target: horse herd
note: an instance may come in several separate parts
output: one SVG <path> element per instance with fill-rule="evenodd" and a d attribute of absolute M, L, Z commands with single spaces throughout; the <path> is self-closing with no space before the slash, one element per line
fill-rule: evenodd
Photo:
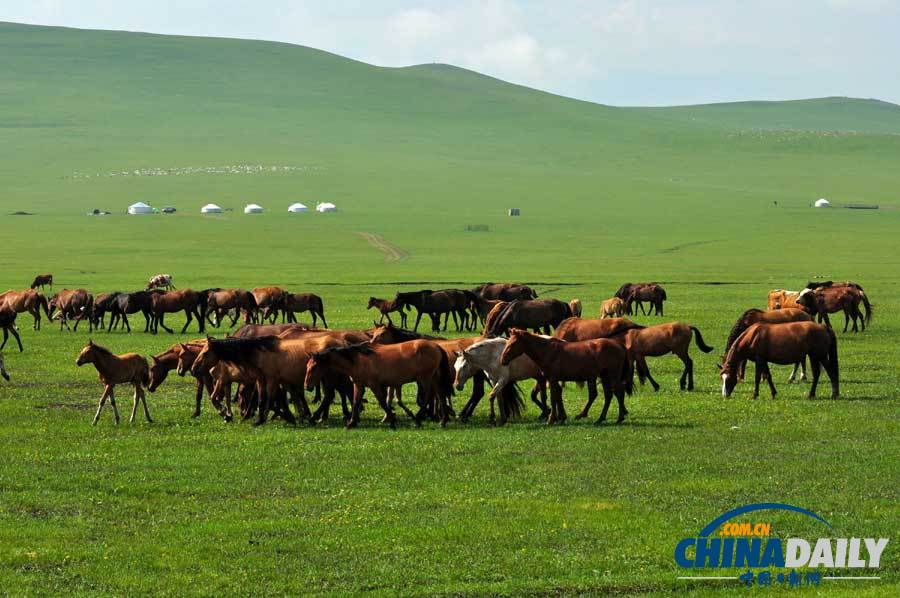
<path fill-rule="evenodd" d="M 200 332 L 229 318 L 233 327 L 241 317 L 245 323 L 227 338 L 208 337 L 174 345 L 148 360 L 135 353 L 116 355 L 90 340 L 78 356 L 76 365 L 94 364 L 104 388 L 93 422 L 97 422 L 108 401 L 119 423 L 114 390 L 119 383 L 134 386 L 133 420 L 141 403 L 147 421 L 151 421 L 143 389 L 154 392 L 174 370 L 180 376 L 190 374 L 196 383 L 193 417 L 199 416 L 204 393 L 225 421 L 233 419 L 232 396 L 241 417 L 262 425 L 271 415 L 292 423 L 301 418 L 313 424 L 327 420 L 332 403 L 339 397 L 345 426 L 356 427 L 369 389 L 384 413 L 383 421 L 395 428 L 394 402 L 417 426 L 427 419 L 445 424 L 456 414 L 451 397 L 472 379 L 472 393 L 457 417 L 466 422 L 486 393 L 490 402 L 490 421 L 502 423 L 521 414 L 524 404 L 518 383 L 532 381 L 530 397 L 548 424 L 567 420 L 562 394 L 566 381 L 587 385 L 589 399 L 577 417 L 587 417 L 601 387 L 605 401 L 597 424 L 605 421 L 613 396 L 618 400 L 618 423 L 626 417 L 625 397 L 634 393 L 633 376 L 659 390 L 646 359 L 673 353 L 684 363 L 679 382 L 681 390 L 694 389 L 694 367 L 688 349 L 692 339 L 705 354 L 712 351 L 696 327 L 680 322 L 644 326 L 622 316 L 641 312 L 662 315 L 666 292 L 658 283 L 625 284 L 601 306 L 599 319 L 582 318 L 580 300 L 538 299 L 534 290 L 525 284 L 485 284 L 472 289 L 400 292 L 391 300 L 369 297 L 368 308 L 379 310 L 382 320 L 367 330 L 328 330 L 321 298 L 312 294 L 294 294 L 280 288 L 176 290 L 169 275 L 160 275 L 141 291 L 92 295 L 84 289 L 62 290 L 48 300 L 34 288 L 0 294 L 0 322 L 15 321 L 15 314 L 26 310 L 35 317 L 35 330 L 40 327 L 40 308 L 50 319 L 59 318 L 61 327 L 87 320 L 89 328 L 130 328 L 126 315 L 142 312 L 146 332 L 173 331 L 164 324 L 164 314 L 183 310 L 187 317 L 182 333 L 195 318 Z M 739 317 L 727 339 L 721 370 L 723 396 L 730 396 L 749 361 L 755 365 L 754 399 L 758 396 L 760 381 L 767 380 L 773 399 L 776 391 L 768 363 L 795 365 L 790 382 L 809 360 L 813 378 L 808 395 L 814 397 L 822 368 L 831 380 L 833 398 L 840 396 L 837 344 L 827 313 L 845 312 L 845 325 L 871 322 L 872 306 L 862 288 L 854 282 L 810 283 L 803 291 L 771 291 L 767 310 L 749 309 Z M 447 329 L 451 317 L 458 331 L 483 330 L 478 336 L 448 339 L 416 331 L 424 315 L 430 318 L 433 332 Z M 416 399 L 412 408 L 403 402 L 401 386 L 416 383 Z M 313 326 L 296 323 L 295 312 L 311 311 Z M 413 330 L 406 330 L 407 311 L 417 311 Z M 399 315 L 401 327 L 395 327 L 390 314 Z M 44 275 L 34 281 L 43 280 L 52 286 L 52 276 Z M 9 378 L 0 356 L 0 375 Z M 308 403 L 306 392 L 316 393 Z"/>

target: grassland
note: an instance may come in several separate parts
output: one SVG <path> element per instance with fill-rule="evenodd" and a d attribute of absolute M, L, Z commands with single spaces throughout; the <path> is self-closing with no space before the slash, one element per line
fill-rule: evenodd
<path fill-rule="evenodd" d="M 651 109 L 617 108 L 567 100 L 439 64 L 386 70 L 305 48 L 269 43 L 79 31 L 0 24 L 0 282 L 6 288 L 23 288 L 39 270 L 54 272 L 59 287 L 85 286 L 97 292 L 138 287 L 155 272 L 172 272 L 179 287 L 280 285 L 321 294 L 334 327 L 368 326 L 365 299 L 406 288 L 474 285 L 487 280 L 531 281 L 542 295 L 581 298 L 591 313 L 622 281 L 660 280 L 670 293 L 666 317 L 696 323 L 716 353 L 695 356 L 698 388 L 691 394 L 677 392 L 678 361 L 668 357 L 651 363 L 664 389 L 632 398 L 628 424 L 598 428 L 581 422 L 550 429 L 534 421 L 535 413 L 502 429 L 490 428 L 483 413 L 468 425 L 385 431 L 370 409 L 360 430 L 222 424 L 208 411 L 191 421 L 188 381 L 172 378 L 149 400 L 156 424 L 114 427 L 107 416 L 93 429 L 87 424 L 101 389 L 92 371 L 73 366 L 87 333 L 31 332 L 27 316 L 19 320 L 26 352 L 5 351 L 12 382 L 0 382 L 0 426 L 5 450 L 0 472 L 0 588 L 14 594 L 489 593 L 731 593 L 735 588 L 675 581 L 674 544 L 726 509 L 748 502 L 779 500 L 813 509 L 835 525 L 835 535 L 898 537 L 898 312 L 900 107 L 872 101 L 841 99 Z M 806 386 L 787 386 L 778 370 L 779 400 L 750 401 L 746 384 L 729 401 L 717 396 L 716 357 L 733 319 L 746 308 L 763 305 L 768 288 L 799 286 L 813 276 L 858 280 L 876 302 L 876 320 L 864 335 L 840 334 L 843 400 L 804 400 Z M 879 583 L 820 587 L 835 594 L 896 595 L 900 562 L 889 544 Z M 114 351 L 158 352 L 185 336 L 94 333 Z M 268 173 L 141 175 L 134 171 L 219 167 L 240 164 L 293 167 Z M 137 200 L 180 208 L 174 216 L 125 217 L 124 207 Z M 328 200 L 340 206 L 338 215 L 287 215 L 287 204 Z M 878 203 L 880 211 L 814 210 L 807 206 L 820 195 L 838 202 Z M 390 261 L 360 233 L 374 234 L 406 255 Z M 196 213 L 208 200 L 236 210 L 210 218 Z M 784 531 L 815 536 L 820 530 L 786 517 Z M 252 200 L 270 211 L 245 217 L 239 209 Z M 567 388 L 570 410 L 584 401 L 583 391 Z M 466 224 L 488 224 L 488 233 L 466 233 Z M 93 207 L 111 210 L 111 216 L 87 217 Z M 521 207 L 521 218 L 505 217 L 507 207 Z"/>

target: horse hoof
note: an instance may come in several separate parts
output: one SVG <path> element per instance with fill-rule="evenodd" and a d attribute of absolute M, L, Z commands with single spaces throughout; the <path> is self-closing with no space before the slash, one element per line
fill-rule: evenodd
<path fill-rule="evenodd" d="M 600 426 L 604 424 L 606 420 L 604 419 L 606 418 L 599 418 L 595 423 L 596 426 Z"/>

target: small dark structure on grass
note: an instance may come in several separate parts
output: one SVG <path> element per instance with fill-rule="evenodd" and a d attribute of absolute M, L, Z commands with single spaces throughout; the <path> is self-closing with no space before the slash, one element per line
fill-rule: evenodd
<path fill-rule="evenodd" d="M 510 208 L 508 211 L 508 216 L 520 216 L 520 209 L 518 208 Z"/>

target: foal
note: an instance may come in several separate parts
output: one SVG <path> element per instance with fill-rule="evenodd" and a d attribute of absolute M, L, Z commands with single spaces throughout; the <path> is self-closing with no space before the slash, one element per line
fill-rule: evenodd
<path fill-rule="evenodd" d="M 367 309 L 377 308 L 381 315 L 378 324 L 382 324 L 386 316 L 389 324 L 394 325 L 389 314 L 395 312 L 399 312 L 401 320 L 401 328 L 407 328 L 407 316 L 402 303 L 398 303 L 396 299 L 392 300 L 381 299 L 374 297 L 370 297 L 368 301 Z"/>
<path fill-rule="evenodd" d="M 104 384 L 104 391 L 101 396 L 98 408 L 91 424 L 95 426 L 108 397 L 114 412 L 116 425 L 119 425 L 119 416 L 114 397 L 114 387 L 118 384 L 131 383 L 134 387 L 134 401 L 129 423 L 134 423 L 138 402 L 142 403 L 147 421 L 152 423 L 144 393 L 142 388 L 149 385 L 149 368 L 146 359 L 137 353 L 128 353 L 117 356 L 104 347 L 94 344 L 91 339 L 83 349 L 75 362 L 78 367 L 91 362 L 98 372 L 100 381 Z"/>

